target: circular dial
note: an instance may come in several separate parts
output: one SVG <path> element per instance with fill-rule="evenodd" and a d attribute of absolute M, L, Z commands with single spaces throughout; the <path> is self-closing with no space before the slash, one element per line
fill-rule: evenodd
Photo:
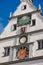
<path fill-rule="evenodd" d="M 23 58 L 27 57 L 29 51 L 28 50 L 26 47 L 21 47 L 17 52 L 17 57 L 20 59 L 25 59 Z"/>
<path fill-rule="evenodd" d="M 22 36 L 20 39 L 20 43 L 22 43 L 22 44 L 27 42 L 27 37 L 26 36 Z"/>
<path fill-rule="evenodd" d="M 29 23 L 30 19 L 30 16 L 26 15 L 28 16 L 23 16 L 20 18 L 19 19 L 20 24 L 23 25 Z"/>

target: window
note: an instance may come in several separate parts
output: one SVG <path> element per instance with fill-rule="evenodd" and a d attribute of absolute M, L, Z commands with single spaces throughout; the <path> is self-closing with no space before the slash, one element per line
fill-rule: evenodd
<path fill-rule="evenodd" d="M 36 22 L 35 24 L 35 20 L 36 19 L 32 20 L 31 26 L 35 26 Z"/>
<path fill-rule="evenodd" d="M 43 40 L 39 41 L 38 42 L 38 49 L 42 49 L 43 47 Z"/>
<path fill-rule="evenodd" d="M 15 23 L 12 27 L 12 31 L 16 30 L 16 25 Z"/>
<path fill-rule="evenodd" d="M 9 56 L 10 51 L 10 47 L 8 47 L 4 48 L 5 52 L 4 51 L 4 56 Z"/>
<path fill-rule="evenodd" d="M 22 5 L 22 10 L 25 10 L 26 9 L 26 5 L 24 5 L 23 7 Z"/>
<path fill-rule="evenodd" d="M 24 9 L 26 9 L 26 5 L 24 5 Z"/>

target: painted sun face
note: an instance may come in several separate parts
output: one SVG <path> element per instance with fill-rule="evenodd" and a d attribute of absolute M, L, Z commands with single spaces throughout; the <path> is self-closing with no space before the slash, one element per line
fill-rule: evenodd
<path fill-rule="evenodd" d="M 17 57 L 20 59 L 25 59 L 23 58 L 27 57 L 29 51 L 28 50 L 25 46 L 24 48 L 21 47 L 17 52 Z"/>
<path fill-rule="evenodd" d="M 22 17 L 23 19 L 24 20 L 28 17 L 24 16 Z"/>
<path fill-rule="evenodd" d="M 30 17 L 28 16 L 24 16 L 19 19 L 20 25 L 22 25 L 26 24 L 30 22 Z"/>

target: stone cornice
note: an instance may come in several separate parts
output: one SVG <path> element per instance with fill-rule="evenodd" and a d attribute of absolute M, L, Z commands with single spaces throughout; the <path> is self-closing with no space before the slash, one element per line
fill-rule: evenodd
<path fill-rule="evenodd" d="M 43 59 L 43 56 L 37 56 L 39 57 L 35 57 L 26 59 L 20 60 L 12 61 L 1 63 L 0 64 L 3 65 L 14 64 L 25 62 L 33 61 Z"/>
<path fill-rule="evenodd" d="M 20 37 L 20 33 L 19 35 L 10 36 L 8 37 L 0 38 L 0 41 L 13 38 L 18 37 Z M 43 29 L 38 30 L 25 33 L 24 35 L 28 35 L 29 33 L 29 35 L 33 33 L 40 32 L 42 32 L 43 30 Z"/>
<path fill-rule="evenodd" d="M 19 17 L 23 15 L 30 14 L 38 12 L 41 12 L 41 10 L 38 10 L 34 11 L 23 14 L 15 16 L 10 17 L 12 18 L 7 18 L 10 20 L 14 18 L 15 18 Z"/>

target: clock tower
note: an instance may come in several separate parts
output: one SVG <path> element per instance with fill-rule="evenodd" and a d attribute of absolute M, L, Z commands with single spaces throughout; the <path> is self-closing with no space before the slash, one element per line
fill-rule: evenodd
<path fill-rule="evenodd" d="M 43 18 L 40 13 L 41 13 L 41 8 L 40 4 L 38 10 L 33 4 L 33 0 L 21 0 L 21 1 L 15 12 L 12 14 L 12 11 L 10 14 L 8 22 L 9 20 L 9 22 L 7 26 L 5 28 L 3 32 L 0 36 L 0 65 L 43 65 Z"/>

